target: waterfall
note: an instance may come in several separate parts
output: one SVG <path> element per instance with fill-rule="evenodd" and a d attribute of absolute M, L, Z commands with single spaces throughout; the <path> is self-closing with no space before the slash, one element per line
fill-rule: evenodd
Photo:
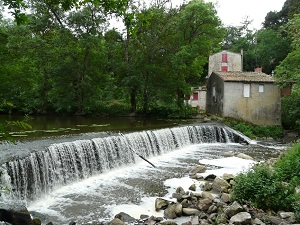
<path fill-rule="evenodd" d="M 146 158 L 164 154 L 170 151 L 189 145 L 203 143 L 228 143 L 232 142 L 236 143 L 243 142 L 250 143 L 247 139 L 228 127 L 224 127 L 215 125 L 203 125 L 199 126 L 188 126 L 156 130 L 131 133 L 101 138 L 96 138 L 89 140 L 82 140 L 53 144 L 39 151 L 33 152 L 27 157 L 7 162 L 1 166 L 3 174 L 9 177 L 9 185 L 14 196 L 19 199 L 29 200 L 33 200 L 37 198 L 42 194 L 48 193 L 52 190 L 60 186 L 88 178 L 89 177 L 128 164 L 135 163 L 139 158 L 136 153 Z"/>

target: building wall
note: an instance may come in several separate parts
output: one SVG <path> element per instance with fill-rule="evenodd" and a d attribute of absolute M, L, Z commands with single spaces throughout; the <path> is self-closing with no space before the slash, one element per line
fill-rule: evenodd
<path fill-rule="evenodd" d="M 223 116 L 223 108 L 224 88 L 224 81 L 218 76 L 213 73 L 209 78 L 207 84 L 206 103 L 206 112 L 209 114 L 216 114 L 222 116 Z"/>
<path fill-rule="evenodd" d="M 217 72 L 222 71 L 222 66 L 226 66 L 228 67 L 228 71 L 242 71 L 242 58 L 241 54 L 227 51 L 223 51 L 212 55 L 209 57 L 209 61 L 208 76 L 210 76 L 213 71 Z M 222 62 L 222 56 L 223 54 L 227 54 L 227 62 Z"/>
<path fill-rule="evenodd" d="M 230 117 L 247 121 L 257 125 L 281 125 L 281 109 L 280 90 L 275 84 L 271 83 L 263 83 L 264 87 L 264 92 L 259 92 L 259 87 L 260 83 L 250 83 L 250 97 L 248 98 L 244 97 L 244 84 L 241 82 L 224 82 L 224 93 L 223 112 L 222 116 L 226 117 Z"/>

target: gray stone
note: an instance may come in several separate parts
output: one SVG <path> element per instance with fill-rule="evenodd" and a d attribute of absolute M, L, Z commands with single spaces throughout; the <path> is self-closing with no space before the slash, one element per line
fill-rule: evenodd
<path fill-rule="evenodd" d="M 211 205 L 208 210 L 207 213 L 209 213 L 209 214 L 217 212 L 218 208 L 214 205 Z"/>
<path fill-rule="evenodd" d="M 185 194 L 185 192 L 183 188 L 181 187 L 177 187 L 176 192 L 177 193 L 181 194 Z"/>
<path fill-rule="evenodd" d="M 188 208 L 189 206 L 188 200 L 186 199 L 184 199 L 181 203 L 182 207 L 184 208 Z"/>
<path fill-rule="evenodd" d="M 33 222 L 31 218 L 30 214 L 25 206 L 21 203 L 14 202 L 10 203 L 6 202 L 2 202 L 0 205 L 0 221 L 2 221 L 10 223 L 13 225 L 33 225 Z"/>
<path fill-rule="evenodd" d="M 202 211 L 207 211 L 212 204 L 212 200 L 207 198 L 206 199 L 202 199 L 198 201 L 197 206 L 198 209 Z"/>
<path fill-rule="evenodd" d="M 158 211 L 161 209 L 166 209 L 170 203 L 170 202 L 166 200 L 161 198 L 157 198 L 155 201 L 155 210 Z"/>
<path fill-rule="evenodd" d="M 213 190 L 220 192 L 222 192 L 230 187 L 230 184 L 225 180 L 221 178 L 217 177 L 213 182 L 212 186 Z"/>
<path fill-rule="evenodd" d="M 113 220 L 108 223 L 108 225 L 126 225 L 126 223 L 125 223 L 121 220 L 117 218 L 114 218 Z"/>
<path fill-rule="evenodd" d="M 177 225 L 177 223 L 172 221 L 165 221 L 160 224 L 164 225 Z"/>
<path fill-rule="evenodd" d="M 130 223 L 135 222 L 136 220 L 136 219 L 127 214 L 123 212 L 118 213 L 116 216 L 115 214 L 115 218 L 117 218 L 123 221 L 123 222 Z"/>
<path fill-rule="evenodd" d="M 211 181 L 213 181 L 216 177 L 216 175 L 212 174 L 207 175 L 205 178 L 204 176 L 204 180 Z"/>
<path fill-rule="evenodd" d="M 198 215 L 200 212 L 198 209 L 190 208 L 183 208 L 183 215 L 187 216 Z"/>
<path fill-rule="evenodd" d="M 226 157 L 233 157 L 234 156 L 234 152 L 232 151 L 227 151 L 229 152 L 225 152 L 223 155 Z"/>
<path fill-rule="evenodd" d="M 227 193 L 222 193 L 221 196 L 221 200 L 226 203 L 232 202 L 231 201 L 231 195 Z"/>
<path fill-rule="evenodd" d="M 253 157 L 250 156 L 243 153 L 239 153 L 236 157 L 243 159 L 249 160 L 253 160 Z"/>
<path fill-rule="evenodd" d="M 236 177 L 232 174 L 228 174 L 226 173 L 224 174 L 223 174 L 222 178 L 228 182 L 229 182 L 235 178 Z"/>
<path fill-rule="evenodd" d="M 267 225 L 259 219 L 257 218 L 255 218 L 252 222 L 253 225 Z"/>
<path fill-rule="evenodd" d="M 236 214 L 245 210 L 243 208 L 238 202 L 234 201 L 232 204 L 227 207 L 224 211 L 225 214 L 230 218 Z"/>
<path fill-rule="evenodd" d="M 238 213 L 232 217 L 230 219 L 229 224 L 232 225 L 250 225 L 252 220 L 251 219 L 251 215 L 247 212 L 241 212 L 239 213 Z"/>
<path fill-rule="evenodd" d="M 199 216 L 192 216 L 190 221 L 192 225 L 198 225 L 199 223 Z"/>
<path fill-rule="evenodd" d="M 225 213 L 220 213 L 217 215 L 216 222 L 218 224 L 227 224 L 227 217 Z"/>
<path fill-rule="evenodd" d="M 206 171 L 206 166 L 202 165 L 199 165 L 192 167 L 190 171 L 190 174 L 203 173 Z"/>
<path fill-rule="evenodd" d="M 164 216 L 170 219 L 174 219 L 181 216 L 182 215 L 182 211 L 183 209 L 181 204 L 179 203 L 172 203 L 174 204 L 170 204 L 164 211 Z"/>
<path fill-rule="evenodd" d="M 196 186 L 197 185 L 193 184 L 189 187 L 189 190 L 194 191 L 196 191 Z"/>
<path fill-rule="evenodd" d="M 202 193 L 202 198 L 207 198 L 213 200 L 214 198 L 214 197 L 210 192 L 204 191 Z"/>
<path fill-rule="evenodd" d="M 206 181 L 203 186 L 203 188 L 202 186 L 203 191 L 208 191 L 212 190 L 212 184 L 210 182 Z"/>

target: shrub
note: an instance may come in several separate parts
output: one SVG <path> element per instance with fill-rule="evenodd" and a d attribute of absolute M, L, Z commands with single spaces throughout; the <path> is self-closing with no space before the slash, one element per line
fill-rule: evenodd
<path fill-rule="evenodd" d="M 292 210 L 292 206 L 293 198 L 294 191 L 286 185 L 280 181 L 276 180 L 274 172 L 268 166 L 263 164 L 260 164 L 253 167 L 253 169 L 244 174 L 240 174 L 240 175 L 236 177 L 236 182 L 233 188 L 233 198 L 238 201 L 244 200 L 248 201 L 255 206 L 264 210 L 270 209 L 278 211 L 279 210 Z"/>
<path fill-rule="evenodd" d="M 246 200 L 255 206 L 265 210 L 270 209 L 275 211 L 282 210 L 294 211 L 297 221 L 300 222 L 300 193 L 296 193 L 296 187 L 299 187 L 300 183 L 300 143 L 296 143 L 292 148 L 288 149 L 284 155 L 276 162 L 273 168 L 272 168 L 265 164 L 260 164 L 255 166 L 249 171 L 245 173 L 239 174 L 236 178 L 233 188 L 233 198 L 238 201 Z"/>
<path fill-rule="evenodd" d="M 298 143 L 297 143 L 286 151 L 284 155 L 275 163 L 274 168 L 276 171 L 278 178 L 279 179 L 288 182 L 292 180 L 300 177 L 300 142 Z"/>

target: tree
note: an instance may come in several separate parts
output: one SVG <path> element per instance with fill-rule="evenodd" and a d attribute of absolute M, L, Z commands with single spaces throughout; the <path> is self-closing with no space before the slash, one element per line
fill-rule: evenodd
<path fill-rule="evenodd" d="M 194 0 L 185 5 L 181 8 L 177 17 L 172 24 L 172 29 L 177 31 L 171 41 L 173 48 L 173 55 L 171 59 L 172 65 L 172 71 L 174 74 L 174 78 L 177 97 L 176 104 L 181 107 L 183 103 L 183 94 L 188 93 L 190 84 L 195 84 L 195 78 L 199 80 L 200 77 L 204 70 L 204 65 L 206 64 L 209 53 L 213 50 L 214 47 L 220 43 L 224 35 L 220 20 L 216 15 L 216 11 L 212 3 L 205 3 L 201 0 Z"/>

